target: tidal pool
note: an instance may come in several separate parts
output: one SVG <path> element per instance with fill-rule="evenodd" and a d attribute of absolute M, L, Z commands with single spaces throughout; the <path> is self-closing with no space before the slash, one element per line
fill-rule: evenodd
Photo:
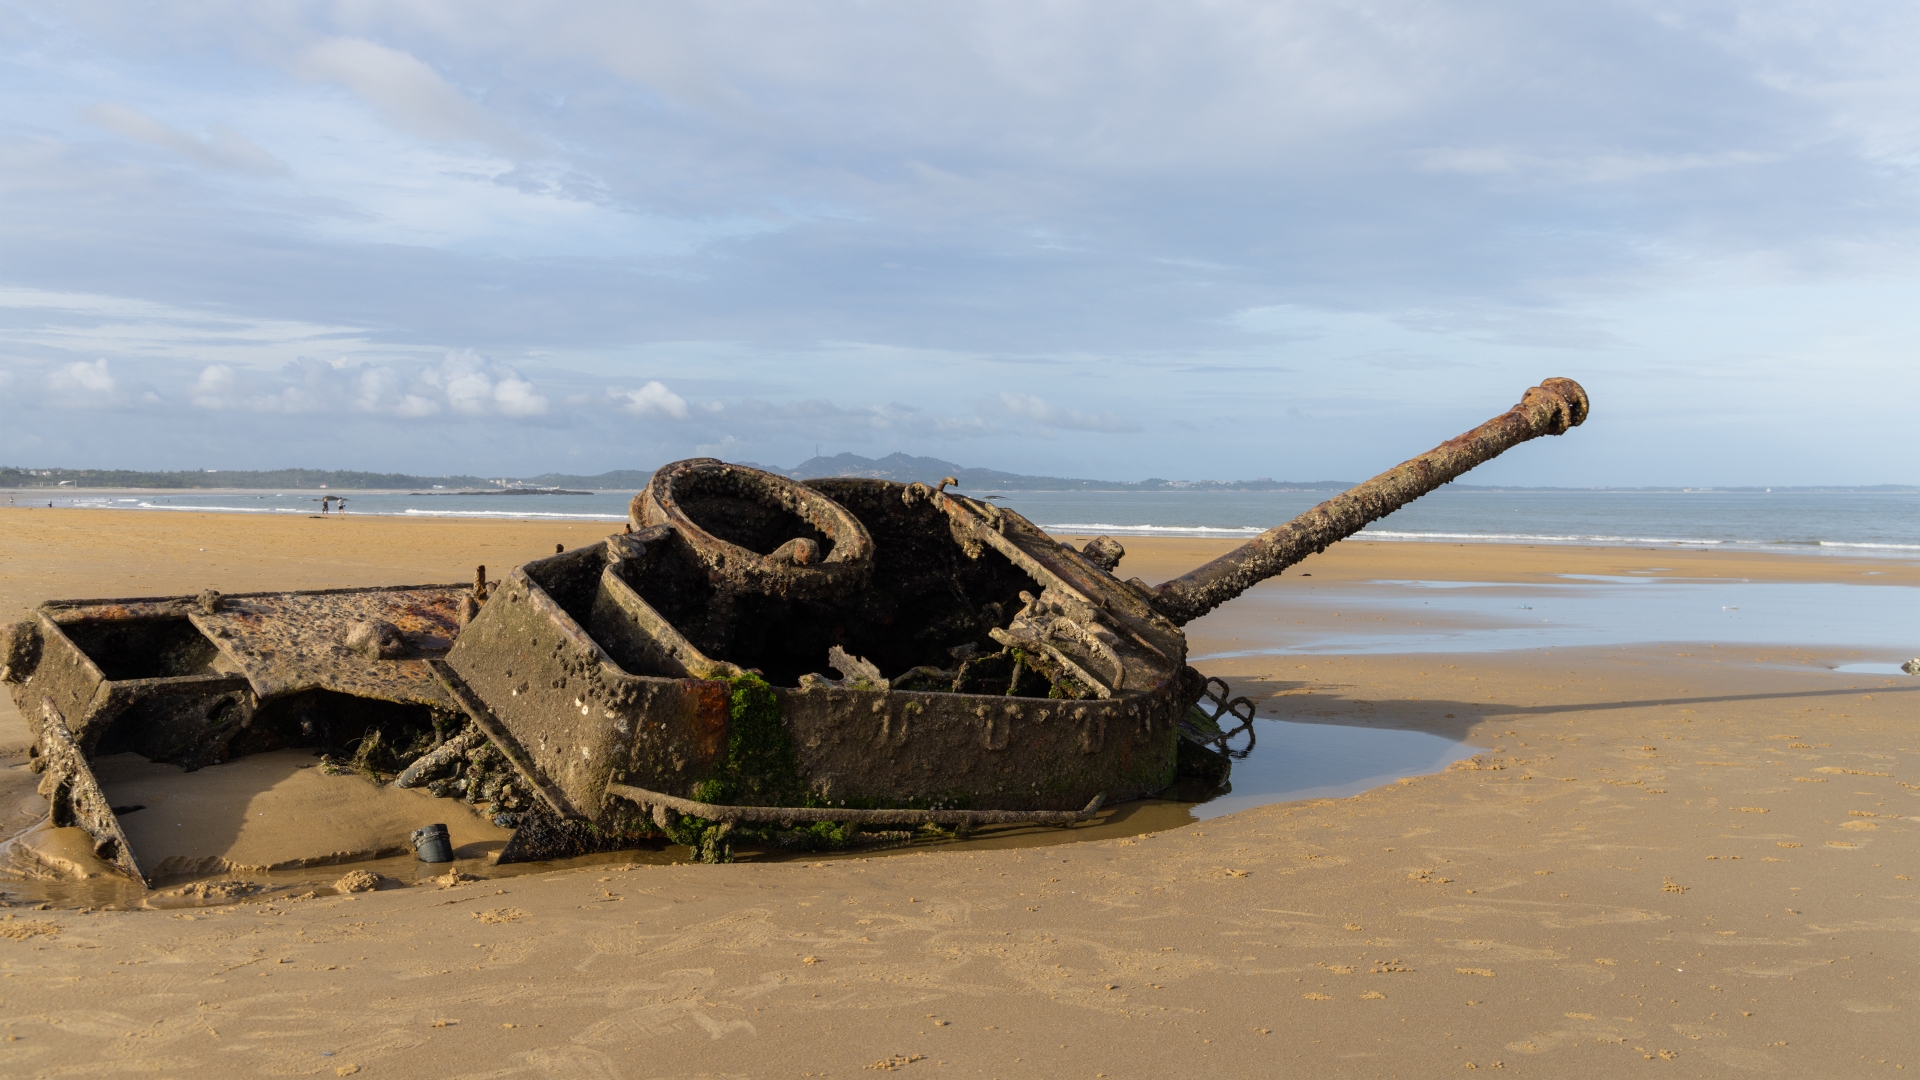
<path fill-rule="evenodd" d="M 1908 674 L 1900 663 L 1879 663 L 1868 662 L 1842 664 L 1830 669 L 1837 673 L 1846 674 L 1900 675 Z"/>
<path fill-rule="evenodd" d="M 1193 817 L 1203 820 L 1273 802 L 1345 797 L 1407 777 L 1437 772 L 1477 751 L 1463 742 L 1420 731 L 1255 719 L 1256 740 L 1252 753 L 1233 764 L 1229 792 L 1191 807 Z"/>
<path fill-rule="evenodd" d="M 1235 602 L 1260 615 L 1271 609 L 1274 640 L 1259 647 L 1194 656 L 1193 663 L 1252 656 L 1286 654 L 1389 654 L 1454 653 L 1681 642 L 1859 648 L 1908 656 L 1920 653 L 1920 589 L 1911 586 L 1692 580 L 1567 574 L 1564 581 L 1549 584 L 1403 580 L 1382 580 L 1326 587 L 1290 583 L 1287 589 L 1255 590 Z M 1309 610 L 1388 616 L 1373 629 L 1359 618 L 1353 627 L 1330 634 L 1294 625 L 1282 615 Z"/>

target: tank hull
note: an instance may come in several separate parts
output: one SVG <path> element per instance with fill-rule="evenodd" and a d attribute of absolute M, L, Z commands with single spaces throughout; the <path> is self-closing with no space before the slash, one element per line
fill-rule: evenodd
<path fill-rule="evenodd" d="M 691 798 L 728 755 L 735 681 L 630 671 L 667 666 L 674 650 L 642 635 L 668 624 L 665 617 L 627 618 L 644 601 L 614 572 L 605 542 L 515 569 L 438 666 L 463 689 L 478 722 L 530 779 L 536 777 L 560 814 L 598 820 L 615 804 L 606 789 L 617 784 Z M 793 749 L 800 790 L 817 806 L 1078 810 L 1099 795 L 1110 801 L 1139 798 L 1173 782 L 1177 719 L 1192 702 L 1181 700 L 1176 679 L 1109 697 L 1076 700 L 868 688 L 809 678 L 804 685 L 768 687 Z M 566 604 L 541 584 L 587 579 Z M 585 625 L 567 607 L 587 613 Z"/>

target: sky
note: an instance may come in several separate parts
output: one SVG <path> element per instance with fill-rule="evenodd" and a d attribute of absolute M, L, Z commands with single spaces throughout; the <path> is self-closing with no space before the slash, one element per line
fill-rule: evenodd
<path fill-rule="evenodd" d="M 819 453 L 928 455 L 1006 471 L 1104 478 L 1363 479 L 1499 413 L 1546 376 L 1577 378 L 1594 402 L 1586 427 L 1513 450 L 1472 482 L 1553 485 L 1916 483 L 1920 391 L 1920 4 L 1867 0 L 1668 3 L 1542 0 L 842 2 L 300 2 L 0 3 L 0 465 L 174 469 L 308 467 L 510 476 L 647 467 L 694 455 L 787 466 Z"/>

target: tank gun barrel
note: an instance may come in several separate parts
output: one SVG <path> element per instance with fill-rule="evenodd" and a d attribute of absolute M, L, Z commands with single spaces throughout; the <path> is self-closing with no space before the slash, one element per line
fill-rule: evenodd
<path fill-rule="evenodd" d="M 1506 412 L 1315 507 L 1193 571 L 1153 588 L 1153 606 L 1174 623 L 1184 625 L 1312 555 L 1521 443 L 1543 435 L 1559 435 L 1585 421 L 1589 403 L 1584 389 L 1572 379 L 1552 378 L 1527 391 L 1520 402 Z"/>

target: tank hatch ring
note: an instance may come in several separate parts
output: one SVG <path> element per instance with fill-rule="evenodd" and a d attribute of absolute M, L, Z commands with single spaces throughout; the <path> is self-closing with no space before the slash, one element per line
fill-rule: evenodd
<path fill-rule="evenodd" d="M 843 507 L 821 492 L 778 474 L 708 458 L 678 461 L 659 470 L 631 505 L 630 513 L 636 528 L 669 524 L 687 541 L 723 591 L 756 593 L 790 600 L 821 601 L 847 596 L 867 587 L 873 571 L 874 543 L 865 526 Z"/>

